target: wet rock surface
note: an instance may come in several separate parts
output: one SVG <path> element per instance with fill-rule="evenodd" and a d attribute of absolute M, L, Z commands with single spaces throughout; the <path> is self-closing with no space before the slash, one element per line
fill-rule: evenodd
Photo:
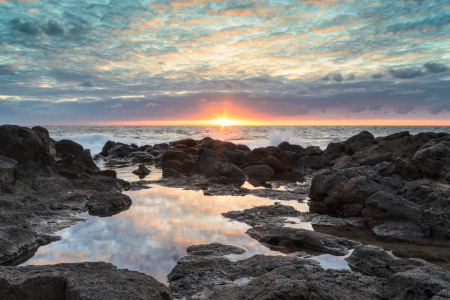
<path fill-rule="evenodd" d="M 121 194 L 121 190 L 132 187 L 129 183 L 115 178 L 114 174 L 110 174 L 100 171 L 92 159 L 88 151 L 78 144 L 67 140 L 55 142 L 50 138 L 47 131 L 41 127 L 32 129 L 10 125 L 0 126 L 0 264 L 16 264 L 27 258 L 40 246 L 59 239 L 52 233 L 81 221 L 75 214 L 87 211 L 94 215 L 103 216 L 109 216 L 117 213 L 131 206 L 131 200 L 128 196 Z"/>
<path fill-rule="evenodd" d="M 168 300 L 173 299 L 168 288 L 151 277 L 147 275 L 137 272 L 119 269 L 110 264 L 101 262 L 88 262 L 90 263 L 61 264 L 42 266 L 8 267 L 0 267 L 0 299 L 104 299 L 155 299 Z"/>
<path fill-rule="evenodd" d="M 176 266 L 169 275 L 170 288 L 176 298 L 193 299 L 432 299 L 445 298 L 450 284 L 449 273 L 440 268 L 418 259 L 400 259 L 388 254 L 379 247 L 369 246 L 363 246 L 358 248 L 346 259 L 356 271 L 323 269 L 318 262 L 293 256 L 269 256 L 257 255 L 250 258 L 234 262 L 222 256 L 198 256 L 188 255 L 179 260 Z"/>
<path fill-rule="evenodd" d="M 168 277 L 175 298 L 189 299 L 444 299 L 449 296 L 449 272 L 419 259 L 399 259 L 374 246 L 364 246 L 336 233 L 351 230 L 368 230 L 378 239 L 389 241 L 407 241 L 413 244 L 424 245 L 433 238 L 440 249 L 448 249 L 446 244 L 450 238 L 450 135 L 443 133 L 422 133 L 415 135 L 404 132 L 377 138 L 365 131 L 342 142 L 330 143 L 325 150 L 315 147 L 303 147 L 285 142 L 278 145 L 251 149 L 246 146 L 207 138 L 200 140 L 189 139 L 141 147 L 108 141 L 96 158 L 113 167 L 132 164 L 141 164 L 135 174 L 143 178 L 147 172 L 145 165 L 153 164 L 162 169 L 163 179 L 130 183 L 118 179 L 114 170 L 100 170 L 92 159 L 89 151 L 69 140 L 53 141 L 43 127 L 28 128 L 6 125 L 0 128 L 0 265 L 17 264 L 25 260 L 40 246 L 59 239 L 52 233 L 81 221 L 74 214 L 87 211 L 96 216 L 110 216 L 131 207 L 131 199 L 119 192 L 144 188 L 151 183 L 188 189 L 203 190 L 204 195 L 253 195 L 270 199 L 307 201 L 310 196 L 310 212 L 298 212 L 294 208 L 276 203 L 272 205 L 225 213 L 225 217 L 251 225 L 246 234 L 272 249 L 290 253 L 347 255 L 349 249 L 355 249 L 347 259 L 354 272 L 343 270 L 324 270 L 318 262 L 302 258 L 298 255 L 276 256 L 257 255 L 240 261 L 231 261 L 223 255 L 244 253 L 245 249 L 216 243 L 191 246 L 186 249 L 188 255 L 180 259 Z M 0 299 L 15 294 L 33 298 L 35 285 L 44 286 L 56 298 L 93 299 L 104 298 L 171 299 L 169 291 L 149 276 L 115 268 L 109 264 L 85 263 L 38 267 L 12 268 L 0 267 Z M 311 222 L 317 231 L 288 227 L 297 222 Z"/>

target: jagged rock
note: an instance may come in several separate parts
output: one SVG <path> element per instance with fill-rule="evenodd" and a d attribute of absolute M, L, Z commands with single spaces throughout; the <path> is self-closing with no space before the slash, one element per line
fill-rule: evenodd
<path fill-rule="evenodd" d="M 220 166 L 219 173 L 221 177 L 225 177 L 229 182 L 230 183 L 235 184 L 239 186 L 243 185 L 247 178 L 246 174 L 238 167 L 236 165 L 229 163 L 224 163 Z"/>
<path fill-rule="evenodd" d="M 176 298 L 193 299 L 304 299 L 350 299 L 354 298 L 369 299 L 383 299 L 386 280 L 382 278 L 367 276 L 342 270 L 325 270 L 321 268 L 318 262 L 293 256 L 270 256 L 256 255 L 250 258 L 233 262 L 223 257 L 217 256 L 195 256 L 189 255 L 180 259 L 177 264 L 168 276 L 170 288 Z"/>
<path fill-rule="evenodd" d="M 288 227 L 260 226 L 255 226 L 246 232 L 249 236 L 266 245 L 271 249 L 289 253 L 297 251 L 313 251 L 317 253 L 327 253 L 335 255 L 345 255 L 348 249 L 357 247 L 361 245 L 360 243 L 340 238 L 330 235 L 309 230 Z"/>
<path fill-rule="evenodd" d="M 391 177 L 383 177 L 377 172 L 377 168 L 363 166 L 365 167 L 350 168 L 337 171 L 321 171 L 312 180 L 310 192 L 310 211 L 314 213 L 327 214 L 334 216 L 349 217 L 362 216 L 370 227 L 378 226 L 385 222 L 404 222 L 401 232 L 415 237 L 423 235 L 445 238 L 449 236 L 450 228 L 448 220 L 450 213 L 448 206 L 450 199 L 445 187 L 430 189 L 425 186 Z M 378 227 L 378 232 L 385 234 L 389 232 L 388 227 Z M 407 233 L 406 229 L 418 229 L 414 232 Z"/>
<path fill-rule="evenodd" d="M 321 147 L 315 146 L 309 146 L 303 151 L 303 155 L 306 156 L 321 156 L 323 152 L 320 148 Z"/>
<path fill-rule="evenodd" d="M 375 145 L 369 148 L 358 152 L 353 155 L 352 157 L 358 164 L 363 165 L 371 165 L 373 166 L 385 161 L 390 161 L 392 156 L 392 152 L 387 151 L 377 145 Z"/>
<path fill-rule="evenodd" d="M 167 287 L 160 283 L 150 276 L 137 272 L 119 269 L 110 264 L 101 262 L 87 262 L 89 263 L 62 264 L 39 266 L 11 267 L 0 267 L 0 299 L 7 299 L 111 299 L 153 299 L 170 300 L 172 297 Z"/>
<path fill-rule="evenodd" d="M 442 141 L 444 142 L 434 143 L 433 142 L 423 145 L 414 155 L 413 160 L 420 170 L 423 176 L 428 177 L 434 179 L 440 179 L 445 176 L 450 167 L 450 141 Z"/>
<path fill-rule="evenodd" d="M 246 250 L 240 247 L 230 245 L 226 245 L 219 243 L 212 243 L 210 244 L 194 245 L 187 247 L 186 251 L 188 255 L 203 256 L 222 256 L 232 254 L 243 254 Z"/>
<path fill-rule="evenodd" d="M 285 142 L 282 142 L 277 146 L 280 150 L 285 151 L 289 151 L 297 153 L 302 153 L 304 150 L 304 148 L 299 145 L 292 145 L 288 142 L 284 141 Z"/>
<path fill-rule="evenodd" d="M 33 130 L 28 128 L 12 125 L 2 125 L 0 128 L 0 154 L 15 160 L 20 164 L 30 161 L 40 166 L 46 165 L 54 162 L 54 156 L 55 152 L 54 143 L 42 130 Z"/>
<path fill-rule="evenodd" d="M 244 211 L 233 211 L 222 213 L 222 216 L 234 220 L 245 223 L 253 227 L 259 225 L 283 226 L 285 222 L 285 217 L 296 217 L 300 215 L 300 212 L 296 210 L 291 206 L 282 205 L 278 203 L 274 205 L 253 207 L 253 208 L 242 210 Z"/>
<path fill-rule="evenodd" d="M 395 161 L 395 168 L 398 173 L 404 178 L 407 180 L 416 180 L 421 178 L 421 175 L 419 170 L 412 160 L 408 158 L 397 158 Z"/>
<path fill-rule="evenodd" d="M 301 156 L 298 160 L 297 165 L 304 168 L 309 168 L 317 170 L 323 168 L 324 166 L 323 158 L 320 156 Z"/>
<path fill-rule="evenodd" d="M 277 173 L 284 172 L 284 168 L 283 164 L 279 161 L 279 159 L 274 156 L 270 155 L 268 155 L 259 161 L 260 164 L 266 165 L 270 167 Z"/>
<path fill-rule="evenodd" d="M 0 155 L 0 191 L 5 190 L 10 190 L 11 188 L 10 186 L 13 182 L 15 178 L 15 174 L 14 176 L 16 166 L 18 162 L 14 160 L 4 156 Z"/>
<path fill-rule="evenodd" d="M 140 164 L 137 170 L 134 170 L 132 173 L 139 176 L 140 179 L 142 179 L 144 178 L 152 172 L 143 164 Z"/>
<path fill-rule="evenodd" d="M 203 175 L 207 177 L 216 177 L 219 175 L 219 171 L 221 166 L 224 162 L 228 162 L 228 158 L 224 155 L 210 149 L 202 148 L 199 152 L 199 157 L 195 168 L 198 173 Z"/>
<path fill-rule="evenodd" d="M 352 158 L 349 156 L 346 155 L 342 156 L 338 159 L 336 161 L 333 167 L 333 170 L 340 170 L 359 166 L 359 163 L 358 163 Z"/>
<path fill-rule="evenodd" d="M 356 249 L 351 254 L 346 260 L 355 270 L 378 278 L 387 279 L 386 296 L 389 299 L 436 299 L 432 296 L 445 294 L 450 288 L 450 272 L 444 270 L 434 265 L 428 263 L 420 259 L 400 259 L 386 253 L 382 248 L 374 246 L 364 246 Z"/>
<path fill-rule="evenodd" d="M 249 180 L 256 181 L 254 182 L 260 183 L 258 184 L 264 183 L 268 180 L 274 175 L 275 171 L 270 166 L 264 165 L 251 165 L 246 167 L 242 168 L 242 171 L 248 176 Z"/>
<path fill-rule="evenodd" d="M 128 209 L 131 205 L 132 201 L 127 195 L 114 193 L 96 193 L 90 197 L 87 207 L 90 215 L 105 217 L 114 215 L 124 210 Z"/>

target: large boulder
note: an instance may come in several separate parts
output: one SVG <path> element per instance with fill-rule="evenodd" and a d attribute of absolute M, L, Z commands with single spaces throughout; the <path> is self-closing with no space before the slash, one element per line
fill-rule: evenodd
<path fill-rule="evenodd" d="M 56 152 L 54 147 L 54 143 L 47 134 L 49 133 L 39 129 L 35 130 L 23 127 L 12 125 L 2 125 L 0 128 L 0 154 L 15 160 L 20 164 L 30 161 L 40 166 L 46 165 L 54 161 L 54 156 Z"/>
<path fill-rule="evenodd" d="M 367 225 L 382 235 L 398 235 L 406 237 L 413 237 L 432 236 L 442 238 L 449 238 L 450 226 L 449 222 L 450 210 L 448 206 L 450 202 L 447 189 L 438 185 L 431 189 L 424 185 L 420 185 L 412 182 L 404 181 L 397 177 L 385 177 L 377 172 L 381 170 L 376 167 L 364 166 L 344 169 L 338 171 L 328 170 L 320 172 L 312 179 L 310 191 L 310 212 L 342 217 L 363 217 Z M 403 229 L 395 230 L 396 226 Z"/>
<path fill-rule="evenodd" d="M 374 246 L 365 246 L 355 249 L 346 260 L 352 268 L 364 274 L 368 274 L 381 279 L 387 279 L 386 298 L 389 299 L 445 299 L 445 297 L 439 298 L 439 295 L 446 295 L 446 291 L 450 290 L 450 272 L 444 270 L 436 266 L 419 259 L 401 259 L 387 253 L 382 248 Z"/>
<path fill-rule="evenodd" d="M 432 179 L 440 179 L 444 177 L 450 168 L 450 137 L 448 141 L 437 142 L 431 142 L 422 146 L 414 155 L 413 160 L 416 165 L 417 165 L 423 176 L 428 177 Z"/>
<path fill-rule="evenodd" d="M 110 264 L 102 262 L 86 262 L 88 263 L 63 264 L 36 266 L 14 267 L 4 267 L 0 268 L 0 299 L 77 299 L 81 300 L 100 299 L 153 299 L 170 300 L 172 297 L 168 288 L 148 275 L 128 270 L 118 269 L 114 266 Z"/>
<path fill-rule="evenodd" d="M 228 162 L 228 158 L 226 156 L 215 151 L 207 148 L 201 148 L 199 152 L 199 156 L 196 165 L 195 169 L 197 173 L 201 174 L 207 177 L 215 177 L 219 176 L 220 168 L 224 162 Z"/>
<path fill-rule="evenodd" d="M 246 174 L 249 179 L 255 182 L 260 184 L 264 183 L 270 179 L 275 173 L 274 169 L 267 165 L 252 165 L 242 168 L 242 171 Z"/>
<path fill-rule="evenodd" d="M 114 215 L 120 212 L 129 208 L 132 204 L 132 200 L 126 195 L 118 193 L 108 192 L 103 193 L 96 193 L 91 196 L 87 205 L 88 210 L 90 214 L 95 216 L 106 217 Z"/>
<path fill-rule="evenodd" d="M 219 175 L 225 179 L 223 179 L 224 183 L 228 183 L 235 184 L 239 186 L 242 186 L 245 182 L 247 178 L 246 174 L 238 167 L 236 165 L 229 163 L 223 163 L 220 167 L 219 171 Z"/>

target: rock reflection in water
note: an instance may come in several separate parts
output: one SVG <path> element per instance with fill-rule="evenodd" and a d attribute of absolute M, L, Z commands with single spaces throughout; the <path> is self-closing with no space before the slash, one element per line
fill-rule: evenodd
<path fill-rule="evenodd" d="M 25 263 L 35 265 L 65 262 L 96 261 L 103 261 L 110 262 L 121 268 L 126 268 L 150 274 L 162 282 L 166 282 L 166 276 L 175 265 L 177 260 L 186 254 L 185 249 L 188 245 L 216 242 L 240 246 L 248 250 L 239 259 L 245 258 L 257 254 L 281 254 L 273 252 L 245 234 L 249 226 L 239 222 L 231 221 L 222 217 L 221 213 L 233 210 L 241 210 L 255 206 L 273 204 L 274 201 L 249 195 L 244 197 L 222 196 L 204 196 L 202 191 L 190 191 L 174 188 L 152 185 L 150 189 L 130 192 L 125 192 L 133 199 L 133 204 L 130 209 L 113 217 L 105 218 L 94 217 L 86 214 L 80 215 L 90 220 L 58 232 L 64 239 L 40 248 L 32 259 Z M 293 205 L 297 210 L 305 207 L 296 201 L 285 201 L 285 205 Z M 130 173 L 133 168 L 123 168 L 118 172 L 123 174 Z M 156 169 L 152 169 L 152 177 L 159 176 Z"/>

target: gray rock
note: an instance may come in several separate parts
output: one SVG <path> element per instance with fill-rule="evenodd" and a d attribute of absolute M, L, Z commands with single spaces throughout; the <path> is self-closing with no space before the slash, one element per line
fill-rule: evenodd
<path fill-rule="evenodd" d="M 367 276 L 342 270 L 325 270 L 321 268 L 318 262 L 293 256 L 270 256 L 256 255 L 250 258 L 233 262 L 223 257 L 205 256 L 187 256 L 180 259 L 168 277 L 170 288 L 176 298 L 191 299 L 351 299 L 355 298 L 364 299 L 379 299 L 383 298 L 386 279 Z"/>
<path fill-rule="evenodd" d="M 341 156 L 339 159 L 338 158 L 334 164 L 333 169 L 334 170 L 340 170 L 348 168 L 357 167 L 359 166 L 359 163 L 358 163 L 352 158 L 350 156 L 344 155 L 345 156 Z"/>
<path fill-rule="evenodd" d="M 140 179 L 142 179 L 144 178 L 152 172 L 143 164 L 140 164 L 137 170 L 134 170 L 132 173 L 139 176 Z"/>
<path fill-rule="evenodd" d="M 15 170 L 17 163 L 18 162 L 14 160 L 4 156 L 0 155 L 0 191 L 5 190 L 9 190 L 11 189 L 10 185 L 14 182 L 15 178 Z"/>
<path fill-rule="evenodd" d="M 353 252 L 346 260 L 355 270 L 371 276 L 387 279 L 386 297 L 389 299 L 430 299 L 436 295 L 445 295 L 450 287 L 450 272 L 444 270 L 434 265 L 428 263 L 420 259 L 400 259 L 388 254 L 380 247 L 372 246 L 364 246 L 354 250 Z"/>
<path fill-rule="evenodd" d="M 132 201 L 127 195 L 114 193 L 96 193 L 90 197 L 87 206 L 90 215 L 105 217 L 114 215 L 124 210 L 128 209 L 131 205 Z"/>
<path fill-rule="evenodd" d="M 285 227 L 261 226 L 255 226 L 246 232 L 249 236 L 266 245 L 271 249 L 289 253 L 303 250 L 307 251 L 309 250 L 318 253 L 327 253 L 335 255 L 345 255 L 348 249 L 360 246 L 360 243 L 340 238 L 330 235 L 309 230 Z"/>
<path fill-rule="evenodd" d="M 299 167 L 308 168 L 316 170 L 320 169 L 324 167 L 324 164 L 322 156 L 302 156 L 298 159 L 297 164 Z"/>
<path fill-rule="evenodd" d="M 223 216 L 230 219 L 245 223 L 253 227 L 259 225 L 283 226 L 285 222 L 285 217 L 296 217 L 300 215 L 300 212 L 296 210 L 291 206 L 282 205 L 278 203 L 274 205 L 262 206 L 255 207 L 241 211 L 233 211 L 222 213 Z"/>
<path fill-rule="evenodd" d="M 252 165 L 242 168 L 242 171 L 248 176 L 249 180 L 252 180 L 257 182 L 258 183 L 264 183 L 268 180 L 274 175 L 275 171 L 270 167 L 266 165 Z"/>
<path fill-rule="evenodd" d="M 222 256 L 230 254 L 243 254 L 246 250 L 240 247 L 218 243 L 209 243 L 211 244 L 194 245 L 187 247 L 186 251 L 188 255 L 203 256 Z"/>
<path fill-rule="evenodd" d="M 222 176 L 228 179 L 230 183 L 235 184 L 239 186 L 243 185 L 247 178 L 246 174 L 238 167 L 236 165 L 229 163 L 223 163 L 220 168 L 219 171 L 220 176 Z"/>
<path fill-rule="evenodd" d="M 141 273 L 119 269 L 110 264 L 101 262 L 91 262 L 89 263 L 63 264 L 40 266 L 10 267 L 0 267 L 0 299 L 7 299 L 111 299 L 159 299 L 166 300 L 173 299 L 167 287 L 160 283 L 150 276 Z"/>

